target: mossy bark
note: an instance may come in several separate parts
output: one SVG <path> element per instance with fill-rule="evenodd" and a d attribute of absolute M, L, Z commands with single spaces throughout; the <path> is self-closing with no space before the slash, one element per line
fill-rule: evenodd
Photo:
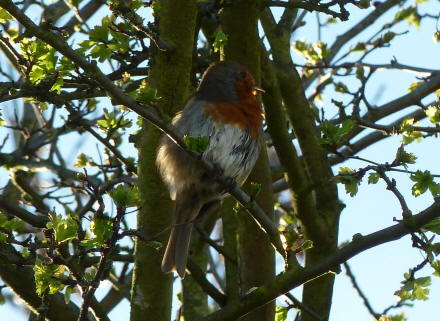
<path fill-rule="evenodd" d="M 257 25 L 260 9 L 260 1 L 245 0 L 233 2 L 231 6 L 224 9 L 221 21 L 228 39 L 225 49 L 226 60 L 238 61 L 247 67 L 259 84 L 260 74 L 260 42 Z M 274 278 L 275 270 L 275 264 L 274 251 L 266 235 L 247 212 L 240 211 L 238 215 L 238 248 L 241 294 L 243 295 L 251 289 L 266 283 Z M 262 151 L 255 167 L 248 180 L 248 184 L 252 182 L 260 183 L 262 188 L 255 200 L 273 220 L 273 197 L 270 172 L 266 150 L 263 145 Z M 241 319 L 244 320 L 274 320 L 275 303 L 271 302 L 253 311 Z"/>
<path fill-rule="evenodd" d="M 337 191 L 330 165 L 325 152 L 318 143 L 319 133 L 309 103 L 306 98 L 300 77 L 292 61 L 290 53 L 290 39 L 291 35 L 290 26 L 293 21 L 294 11 L 284 13 L 280 23 L 276 23 L 272 13 L 267 9 L 261 13 L 261 22 L 270 45 L 270 50 L 273 57 L 273 64 L 280 91 L 288 117 L 300 147 L 303 156 L 304 166 L 303 173 L 293 174 L 297 170 L 291 166 L 292 174 L 289 184 L 294 200 L 296 213 L 301 222 L 305 238 L 314 242 L 313 248 L 306 251 L 306 266 L 311 266 L 337 249 L 339 219 L 340 209 Z M 328 274 L 304 285 L 302 303 L 311 308 L 324 320 L 328 319 L 332 298 L 334 279 L 334 275 Z M 301 314 L 301 321 L 311 321 L 313 318 L 306 314 Z"/>
<path fill-rule="evenodd" d="M 218 218 L 220 203 L 214 203 L 207 211 L 202 214 L 202 218 L 198 221 L 195 230 L 192 234 L 190 253 L 191 258 L 200 268 L 205 273 L 206 273 L 208 261 L 208 247 L 204 239 L 198 231 L 202 230 L 206 235 L 210 235 Z M 200 319 L 209 313 L 208 300 L 207 294 L 193 277 L 191 273 L 188 273 L 182 281 L 183 307 L 183 317 L 185 321 L 195 321 Z"/>
<path fill-rule="evenodd" d="M 157 10 L 159 25 L 159 36 L 173 47 L 169 50 L 154 50 L 151 62 L 150 85 L 158 90 L 159 101 L 158 105 L 164 114 L 172 117 L 177 110 L 181 108 L 188 94 L 194 39 L 195 20 L 197 9 L 195 0 L 163 0 L 158 3 L 161 7 Z M 159 251 L 137 240 L 135 247 L 135 263 L 133 275 L 131 309 L 131 321 L 146 320 L 170 320 L 173 279 L 173 274 L 164 274 L 160 267 L 164 250 L 168 237 L 168 233 L 164 233 L 159 239 L 165 245 Z M 145 121 L 138 141 L 139 147 L 139 162 L 138 177 L 140 197 L 143 203 L 137 218 L 138 228 L 148 237 L 161 232 L 171 224 L 174 207 L 169 197 L 167 188 L 163 185 L 155 165 L 155 157 L 158 143 L 162 133 Z"/>

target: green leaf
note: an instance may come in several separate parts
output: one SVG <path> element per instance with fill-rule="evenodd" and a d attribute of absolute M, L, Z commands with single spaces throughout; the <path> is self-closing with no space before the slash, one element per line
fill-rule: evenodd
<path fill-rule="evenodd" d="M 282 230 L 282 234 L 284 237 L 286 241 L 287 246 L 292 249 L 294 249 L 296 245 L 296 242 L 300 239 L 301 235 L 298 230 L 297 227 L 297 223 L 290 219 L 290 223 L 289 221 L 288 224 L 283 226 Z M 283 217 L 285 217 L 288 222 L 291 215 L 287 215 Z"/>
<path fill-rule="evenodd" d="M 29 252 L 28 248 L 24 247 L 21 253 L 22 257 L 26 259 L 27 258 L 30 256 L 30 252 Z"/>
<path fill-rule="evenodd" d="M 434 271 L 433 275 L 439 277 L 440 277 L 440 261 L 438 260 L 434 261 L 431 265 L 434 269 Z"/>
<path fill-rule="evenodd" d="M 47 76 L 55 73 L 55 68 L 59 57 L 55 53 L 55 49 L 49 45 L 39 39 L 31 40 L 29 38 L 25 38 L 20 41 L 20 53 L 25 57 L 31 62 L 32 68 L 29 74 L 29 79 L 33 84 L 37 84 L 43 79 Z"/>
<path fill-rule="evenodd" d="M 406 281 L 402 282 L 405 284 L 399 290 L 394 293 L 399 296 L 403 300 L 412 300 L 410 301 L 419 300 L 423 300 L 423 301 L 428 299 L 429 289 L 427 288 L 431 283 L 431 277 L 423 277 L 417 278 L 413 280 L 408 280 L 409 273 L 405 273 Z"/>
<path fill-rule="evenodd" d="M 316 46 L 319 50 L 320 59 L 326 58 L 330 53 L 330 51 L 327 47 L 327 44 L 321 41 L 318 41 L 316 45 Z"/>
<path fill-rule="evenodd" d="M 0 233 L 0 243 L 2 243 L 6 242 L 7 238 L 8 238 L 8 234 L 1 232 Z"/>
<path fill-rule="evenodd" d="M 407 7 L 409 8 L 404 8 L 402 9 L 396 14 L 395 19 L 397 21 L 401 21 L 407 18 L 411 15 L 415 8 L 411 7 Z"/>
<path fill-rule="evenodd" d="M 8 217 L 4 214 L 1 211 L 0 213 L 0 227 L 4 227 L 4 224 L 8 221 Z"/>
<path fill-rule="evenodd" d="M 335 18 L 331 17 L 327 18 L 326 24 L 330 24 L 339 23 L 339 20 Z"/>
<path fill-rule="evenodd" d="M 217 28 L 214 33 L 214 41 L 212 45 L 214 52 L 219 52 L 226 44 L 228 40 L 228 35 L 224 33 L 222 29 L 221 28 Z"/>
<path fill-rule="evenodd" d="M 82 54 L 83 54 L 95 45 L 97 43 L 94 41 L 85 40 L 78 43 L 79 48 L 75 50 L 78 52 Z"/>
<path fill-rule="evenodd" d="M 160 1 L 156 0 L 153 0 L 150 6 L 153 12 L 152 13 L 154 17 L 159 17 L 160 15 L 161 5 Z"/>
<path fill-rule="evenodd" d="M 438 30 L 434 32 L 433 36 L 433 40 L 435 43 L 439 43 L 440 41 L 440 30 Z"/>
<path fill-rule="evenodd" d="M 26 229 L 26 224 L 20 219 L 16 218 L 10 219 L 5 216 L 6 215 L 1 214 L 0 217 L 0 227 L 1 227 L 9 231 L 14 231 L 18 232 L 25 231 Z"/>
<path fill-rule="evenodd" d="M 12 16 L 4 9 L 2 8 L 0 8 L 0 23 L 2 23 L 2 24 L 9 20 L 13 20 Z"/>
<path fill-rule="evenodd" d="M 161 242 L 157 241 L 152 241 L 148 243 L 149 246 L 157 250 L 161 249 L 163 246 L 163 244 Z"/>
<path fill-rule="evenodd" d="M 80 153 L 77 158 L 77 160 L 75 164 L 74 165 L 75 168 L 82 168 L 86 167 L 86 166 L 91 164 L 91 158 L 83 153 Z M 99 123 L 99 120 L 98 121 Z"/>
<path fill-rule="evenodd" d="M 313 241 L 311 240 L 305 240 L 301 246 L 301 247 L 303 250 L 307 250 L 313 248 L 314 244 L 313 246 Z"/>
<path fill-rule="evenodd" d="M 87 268 L 85 273 L 84 274 L 84 278 L 89 282 L 91 282 L 94 278 L 96 276 L 97 270 L 94 266 L 90 266 L 92 267 Z"/>
<path fill-rule="evenodd" d="M 392 315 L 388 316 L 388 320 L 386 321 L 405 321 L 407 320 L 405 316 L 404 312 L 401 313 L 396 315 Z"/>
<path fill-rule="evenodd" d="M 34 274 L 36 289 L 37 294 L 41 296 L 49 287 L 49 293 L 54 294 L 62 290 L 64 286 L 59 280 L 66 279 L 64 266 L 60 265 L 50 264 L 52 263 L 46 263 L 37 258 L 34 267 Z"/>
<path fill-rule="evenodd" d="M 356 123 L 354 120 L 347 119 L 347 120 L 342 121 L 342 123 L 338 125 L 333 124 L 326 120 L 322 122 L 321 131 L 322 132 L 320 140 L 320 144 L 325 147 L 335 147 L 346 142 L 345 135 L 348 134 Z"/>
<path fill-rule="evenodd" d="M 411 13 L 406 19 L 409 24 L 412 25 L 417 29 L 419 29 L 420 25 L 421 17 L 418 13 L 416 9 L 414 9 Z"/>
<path fill-rule="evenodd" d="M 356 121 L 348 119 L 342 122 L 340 127 L 338 131 L 338 134 L 342 136 L 350 132 L 353 127 L 356 123 Z"/>
<path fill-rule="evenodd" d="M 90 225 L 90 231 L 93 237 L 87 237 L 79 243 L 88 250 L 89 250 L 95 247 L 103 247 L 108 239 L 111 237 L 113 230 L 113 225 L 112 221 L 106 218 L 101 218 L 96 216 L 91 220 Z"/>
<path fill-rule="evenodd" d="M 5 122 L 3 118 L 2 119 L 2 114 L 0 111 L 0 127 L 3 127 L 5 124 Z"/>
<path fill-rule="evenodd" d="M 100 247 L 104 246 L 106 241 L 111 237 L 113 230 L 113 225 L 112 221 L 106 218 L 102 218 L 95 216 L 90 223 L 90 229 L 92 236 L 92 238 L 89 237 L 81 241 L 81 245 L 85 247 L 86 249 L 90 249 L 94 247 Z"/>
<path fill-rule="evenodd" d="M 123 115 L 119 116 L 116 112 L 109 112 L 105 107 L 104 110 L 104 115 L 105 119 L 101 119 L 97 121 L 98 128 L 104 132 L 105 133 L 112 131 L 112 133 L 114 129 L 125 129 L 129 128 L 133 125 L 132 124 L 131 120 L 125 119 Z"/>
<path fill-rule="evenodd" d="M 260 192 L 262 187 L 261 184 L 253 182 L 251 182 L 250 187 L 250 194 L 252 197 L 256 197 Z"/>
<path fill-rule="evenodd" d="M 58 94 L 62 93 L 61 92 L 61 89 L 64 83 L 64 79 L 62 77 L 58 77 L 52 86 L 49 91 L 54 91 Z"/>
<path fill-rule="evenodd" d="M 30 80 L 33 84 L 37 84 L 43 79 L 46 77 L 46 73 L 44 69 L 41 67 L 37 65 L 32 66 L 32 70 L 29 74 L 29 78 Z"/>
<path fill-rule="evenodd" d="M 430 231 L 440 235 L 440 218 L 438 217 L 437 217 L 425 225 L 424 224 L 424 228 Z"/>
<path fill-rule="evenodd" d="M 191 151 L 195 153 L 202 153 L 206 150 L 209 145 L 210 139 L 208 136 L 204 136 L 198 135 L 197 137 L 193 137 L 189 135 L 185 135 L 184 137 L 184 141 L 187 146 L 188 150 Z"/>
<path fill-rule="evenodd" d="M 360 180 L 356 175 L 356 174 L 351 168 L 345 167 L 339 167 L 339 172 L 336 178 L 336 181 L 340 183 L 344 184 L 346 192 L 352 197 L 356 195 L 358 191 L 358 185 L 360 185 Z"/>
<path fill-rule="evenodd" d="M 366 50 L 366 44 L 364 42 L 360 42 L 358 43 L 357 43 L 353 49 L 350 50 L 353 52 L 358 52 L 356 51 L 365 52 Z"/>
<path fill-rule="evenodd" d="M 287 320 L 287 316 L 289 309 L 285 307 L 280 306 L 276 306 L 275 321 L 285 321 Z"/>
<path fill-rule="evenodd" d="M 146 105 L 154 101 L 158 100 L 157 94 L 157 90 L 150 87 L 147 81 L 144 79 L 141 83 L 139 87 L 136 91 L 136 100 Z"/>
<path fill-rule="evenodd" d="M 409 118 L 407 119 L 406 119 L 402 122 L 400 130 L 403 136 L 402 139 L 403 144 L 408 144 L 414 141 L 415 140 L 419 142 L 422 138 L 422 134 L 414 128 L 417 128 L 418 124 L 419 123 L 414 123 L 414 118 Z"/>
<path fill-rule="evenodd" d="M 406 152 L 403 147 L 403 145 L 399 147 L 396 154 L 396 161 L 398 164 L 402 164 L 406 165 L 407 164 L 415 164 L 415 162 L 417 158 L 413 153 Z"/>
<path fill-rule="evenodd" d="M 410 178 L 413 182 L 417 182 L 412 187 L 412 194 L 417 197 L 418 196 L 422 195 L 424 193 L 429 189 L 430 193 L 431 191 L 432 196 L 436 196 L 440 195 L 440 186 L 434 182 L 433 177 L 430 172 L 426 170 L 423 172 L 419 170 L 416 173 L 411 175 Z"/>
<path fill-rule="evenodd" d="M 74 63 L 68 58 L 66 57 L 62 57 L 60 61 L 60 64 L 58 70 L 61 71 L 73 71 L 76 67 Z"/>
<path fill-rule="evenodd" d="M 77 239 L 78 226 L 77 222 L 69 215 L 67 215 L 66 219 L 63 219 L 61 215 L 57 215 L 54 211 L 49 213 L 50 221 L 46 224 L 47 228 L 55 230 L 54 231 L 55 240 L 60 243 L 73 239 Z"/>
<path fill-rule="evenodd" d="M 360 81 L 364 81 L 365 79 L 365 74 L 364 76 L 365 71 L 363 67 L 362 66 L 358 66 L 360 67 L 357 67 L 356 72 L 356 78 L 360 80 Z"/>
<path fill-rule="evenodd" d="M 107 24 L 104 25 L 96 26 L 92 29 L 89 32 L 89 39 L 92 41 L 107 43 L 109 34 L 109 29 Z"/>
<path fill-rule="evenodd" d="M 81 240 L 80 245 L 87 251 L 92 249 L 96 247 L 100 247 L 103 246 L 102 242 L 97 241 L 99 240 L 87 238 L 83 240 Z"/>
<path fill-rule="evenodd" d="M 396 35 L 396 33 L 394 32 L 388 31 L 390 32 L 385 33 L 382 37 L 383 44 L 384 43 L 389 43 Z"/>
<path fill-rule="evenodd" d="M 439 108 L 431 105 L 425 111 L 426 116 L 429 117 L 429 121 L 432 123 L 436 124 L 440 122 L 440 117 Z"/>
<path fill-rule="evenodd" d="M 376 184 L 378 181 L 380 177 L 381 176 L 377 173 L 370 173 L 368 179 L 368 184 Z"/>
<path fill-rule="evenodd" d="M 428 295 L 430 291 L 429 289 L 425 289 L 420 286 L 416 284 L 414 287 L 413 294 L 415 300 L 422 300 L 424 301 L 428 299 Z"/>
<path fill-rule="evenodd" d="M 71 295 L 72 294 L 76 292 L 76 288 L 72 286 L 67 286 L 69 287 L 66 287 L 65 293 L 64 295 L 65 303 L 68 304 L 70 303 L 70 299 Z"/>
<path fill-rule="evenodd" d="M 358 3 L 358 7 L 362 9 L 366 9 L 370 7 L 370 0 L 360 0 Z"/>
<path fill-rule="evenodd" d="M 98 58 L 98 61 L 102 63 L 110 57 L 112 53 L 112 50 L 110 49 L 105 45 L 96 45 L 91 51 L 90 53 L 91 57 L 96 58 Z"/>
<path fill-rule="evenodd" d="M 411 92 L 418 88 L 419 86 L 423 84 L 423 82 L 417 81 L 411 83 L 409 88 L 408 89 L 409 92 Z"/>
<path fill-rule="evenodd" d="M 135 207 L 139 205 L 139 195 L 137 187 L 130 187 L 126 185 L 120 184 L 114 189 L 110 192 L 110 195 L 115 203 L 117 207 Z"/>

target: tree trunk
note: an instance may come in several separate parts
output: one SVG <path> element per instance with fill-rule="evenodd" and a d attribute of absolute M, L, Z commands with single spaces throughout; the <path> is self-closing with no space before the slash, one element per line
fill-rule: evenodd
<path fill-rule="evenodd" d="M 230 7 L 225 8 L 222 17 L 222 22 L 228 38 L 225 48 L 226 60 L 234 60 L 243 64 L 247 67 L 258 83 L 260 78 L 260 59 L 259 40 L 257 24 L 259 16 L 259 1 L 247 0 L 234 2 Z M 247 212 L 239 211 L 238 216 L 238 249 L 241 296 L 253 288 L 266 283 L 274 278 L 275 270 L 275 262 L 274 251 L 266 235 Z M 273 197 L 268 159 L 266 149 L 262 148 L 261 154 L 253 171 L 247 181 L 259 183 L 262 187 L 256 198 L 257 202 L 273 220 Z M 271 302 L 253 311 L 243 318 L 243 320 L 262 321 L 274 320 L 275 302 Z"/>
<path fill-rule="evenodd" d="M 164 114 L 172 116 L 182 105 L 188 94 L 188 90 L 192 60 L 196 11 L 196 0 L 165 0 L 158 3 L 160 7 L 157 12 L 160 16 L 159 34 L 162 39 L 171 45 L 173 49 L 163 50 L 155 48 L 153 52 L 150 80 L 150 85 L 158 90 L 159 99 L 158 104 Z M 131 311 L 131 321 L 146 320 L 170 320 L 173 279 L 173 274 L 164 274 L 160 267 L 164 249 L 168 238 L 168 233 L 160 237 L 163 247 L 158 251 L 137 240 L 135 248 L 135 263 L 133 275 Z M 143 204 L 138 214 L 138 227 L 148 238 L 160 232 L 169 226 L 172 222 L 173 208 L 168 192 L 162 183 L 155 165 L 155 158 L 158 142 L 162 134 L 156 128 L 145 122 L 139 140 L 139 191 Z"/>

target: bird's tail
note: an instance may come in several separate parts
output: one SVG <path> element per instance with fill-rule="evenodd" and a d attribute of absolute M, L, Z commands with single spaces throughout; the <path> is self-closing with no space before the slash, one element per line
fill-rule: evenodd
<path fill-rule="evenodd" d="M 176 208 L 176 222 L 171 232 L 162 262 L 162 271 L 166 273 L 175 270 L 181 278 L 184 278 L 190 242 L 191 233 L 193 228 L 194 220 L 197 216 L 201 206 L 194 206 L 194 203 L 190 206 L 182 206 L 187 204 L 180 204 L 177 201 Z"/>

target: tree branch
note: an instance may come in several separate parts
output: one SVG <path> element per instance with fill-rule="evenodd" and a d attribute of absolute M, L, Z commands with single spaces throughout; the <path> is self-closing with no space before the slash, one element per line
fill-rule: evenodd
<path fill-rule="evenodd" d="M 221 306 L 225 306 L 227 302 L 227 298 L 224 294 L 217 290 L 217 288 L 213 285 L 206 279 L 205 274 L 195 261 L 189 256 L 187 267 L 190 272 L 191 277 L 196 281 L 206 294 L 207 294 L 213 299 Z"/>
<path fill-rule="evenodd" d="M 16 203 L 11 202 L 6 196 L 0 195 L 0 208 L 5 214 L 14 216 L 35 227 L 40 228 L 45 228 L 46 224 L 49 220 L 47 217 L 39 215 L 35 215 L 21 207 Z"/>
<path fill-rule="evenodd" d="M 327 3 L 319 3 L 319 1 L 307 1 L 297 0 L 288 2 L 275 0 L 268 0 L 263 3 L 264 6 L 271 7 L 299 8 L 304 9 L 310 12 L 315 11 L 325 13 L 341 20 L 344 21 L 348 20 L 349 12 L 343 7 L 348 2 L 342 1 L 331 1 Z M 339 5 L 340 11 L 334 11 L 329 8 L 335 5 Z"/>
<path fill-rule="evenodd" d="M 403 1 L 404 0 L 388 0 L 380 4 L 380 6 L 373 11 L 361 21 L 353 26 L 352 28 L 343 34 L 338 36 L 333 44 L 330 48 L 330 52 L 326 59 L 329 64 L 335 57 L 339 52 L 340 49 L 356 36 L 365 30 L 369 26 L 373 25 L 374 22 L 378 19 L 391 8 Z M 317 71 L 304 82 L 304 87 L 308 88 L 319 75 L 321 73 Z"/>
<path fill-rule="evenodd" d="M 226 320 L 231 320 L 236 319 L 246 314 L 250 311 L 305 283 L 328 273 L 338 265 L 344 263 L 349 259 L 369 249 L 385 243 L 397 240 L 420 228 L 435 218 L 440 217 L 440 201 L 436 200 L 432 205 L 419 213 L 394 225 L 376 232 L 355 239 L 347 245 L 330 254 L 314 264 L 305 268 L 296 270 L 290 270 L 277 276 L 274 281 L 258 288 L 245 296 L 238 302 L 225 307 L 203 318 L 203 321 Z"/>

